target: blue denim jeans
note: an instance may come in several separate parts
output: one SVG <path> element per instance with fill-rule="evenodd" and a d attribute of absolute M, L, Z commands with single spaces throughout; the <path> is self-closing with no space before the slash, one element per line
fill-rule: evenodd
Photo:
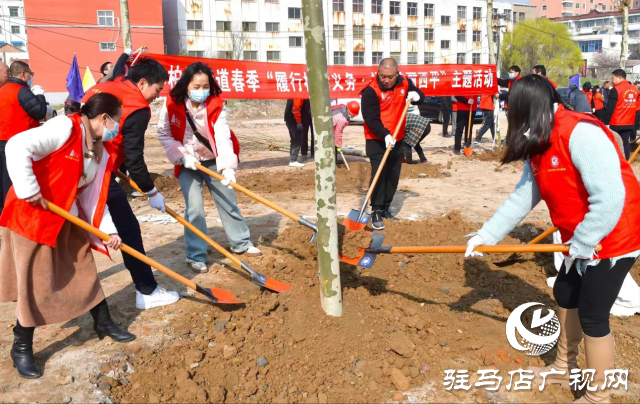
<path fill-rule="evenodd" d="M 237 205 L 237 200 L 234 190 L 222 185 L 219 181 L 200 171 L 195 171 L 182 167 L 179 176 L 179 182 L 186 202 L 185 219 L 201 231 L 207 235 L 207 228 L 203 196 L 203 182 L 207 186 L 216 205 L 224 229 L 232 250 L 238 254 L 253 246 L 250 240 L 250 233 L 246 223 Z M 208 244 L 185 227 L 184 232 L 187 258 L 200 262 L 206 262 Z M 200 164 L 216 172 L 215 161 L 201 162 Z"/>
<path fill-rule="evenodd" d="M 485 133 L 489 130 L 491 131 L 492 138 L 495 138 L 495 132 L 494 134 L 495 129 L 494 124 L 494 110 L 483 110 L 483 125 L 478 134 L 478 138 L 481 139 Z"/>

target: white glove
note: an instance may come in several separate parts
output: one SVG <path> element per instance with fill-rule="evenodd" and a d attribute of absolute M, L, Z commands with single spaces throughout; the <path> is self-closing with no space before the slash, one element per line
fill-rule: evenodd
<path fill-rule="evenodd" d="M 469 106 L 470 105 L 473 105 L 474 103 L 474 101 L 471 97 L 468 101 Z"/>
<path fill-rule="evenodd" d="M 124 54 L 125 53 L 129 55 L 131 55 L 133 51 L 131 48 L 127 48 L 124 50 Z"/>
<path fill-rule="evenodd" d="M 420 96 L 417 92 L 413 91 L 409 91 L 406 100 L 410 100 L 413 102 L 417 102 L 420 100 Z"/>
<path fill-rule="evenodd" d="M 182 165 L 186 168 L 192 170 L 197 171 L 196 165 L 194 164 L 199 163 L 198 159 L 193 156 L 189 154 L 185 154 L 182 158 Z"/>
<path fill-rule="evenodd" d="M 32 91 L 34 95 L 44 95 L 45 93 L 43 87 L 39 85 L 36 85 L 32 87 L 31 90 Z"/>
<path fill-rule="evenodd" d="M 395 147 L 396 141 L 391 135 L 386 135 L 385 138 L 385 145 L 386 149 L 387 147 L 388 149 L 391 144 L 392 148 L 394 145 Z"/>
<path fill-rule="evenodd" d="M 475 252 L 473 251 L 475 248 L 484 244 L 484 241 L 481 236 L 477 235 L 476 235 L 469 239 L 467 243 L 467 249 L 465 253 L 465 257 L 472 257 L 483 256 L 483 254 L 479 252 Z"/>
<path fill-rule="evenodd" d="M 155 186 L 151 191 L 146 193 L 148 197 L 148 202 L 151 207 L 156 209 L 164 213 L 166 212 L 165 207 L 165 199 L 163 195 L 156 190 Z"/>
<path fill-rule="evenodd" d="M 222 175 L 226 179 L 221 181 L 222 184 L 228 186 L 229 190 L 234 188 L 230 185 L 230 182 L 236 182 L 235 170 L 233 169 L 225 169 L 222 171 Z"/>

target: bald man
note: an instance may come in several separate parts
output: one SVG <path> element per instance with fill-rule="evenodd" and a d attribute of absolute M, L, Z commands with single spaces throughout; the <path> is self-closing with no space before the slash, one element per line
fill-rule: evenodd
<path fill-rule="evenodd" d="M 0 61 L 0 88 L 5 85 L 8 81 L 10 77 L 10 70 L 8 66 L 4 63 Z"/>
<path fill-rule="evenodd" d="M 390 213 L 390 206 L 397 188 L 404 155 L 403 153 L 406 119 L 402 123 L 396 139 L 393 138 L 393 133 L 401 118 L 406 102 L 410 100 L 414 105 L 424 102 L 424 95 L 421 90 L 417 88 L 411 80 L 400 75 L 397 62 L 393 59 L 388 58 L 381 61 L 377 76 L 361 91 L 361 105 L 366 143 L 366 154 L 370 158 L 371 168 L 371 180 L 375 175 L 387 148 L 392 147 L 391 151 L 372 194 L 370 203 L 372 208 L 372 227 L 376 230 L 384 229 L 383 219 L 398 220 Z"/>

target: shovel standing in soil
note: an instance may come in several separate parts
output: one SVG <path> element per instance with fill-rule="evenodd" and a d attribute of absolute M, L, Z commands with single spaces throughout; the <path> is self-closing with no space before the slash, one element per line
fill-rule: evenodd
<path fill-rule="evenodd" d="M 468 157 L 473 156 L 472 139 L 471 127 L 473 116 L 475 111 L 473 109 L 473 105 L 471 105 L 469 113 L 469 120 L 466 133 L 465 140 L 464 154 Z"/>
<path fill-rule="evenodd" d="M 153 260 L 143 254 L 124 244 L 120 244 L 120 250 L 157 269 L 173 279 L 198 292 L 206 296 L 215 303 L 222 304 L 238 304 L 243 302 L 238 300 L 230 293 L 224 290 L 205 288 L 187 279 L 175 272 Z M 80 219 L 54 204 L 48 201 L 45 201 L 49 210 L 74 224 L 95 235 L 104 241 L 109 242 L 111 237 L 83 220 Z"/>
<path fill-rule="evenodd" d="M 252 282 L 258 285 L 280 293 L 291 289 L 290 285 L 283 283 L 272 278 L 267 277 L 253 270 L 245 263 L 230 253 L 220 245 L 198 229 L 171 209 L 165 205 L 165 208 L 167 213 L 202 239 L 215 249 L 251 275 Z M 117 176 L 139 192 L 142 192 L 134 181 L 129 178 L 119 171 L 116 172 Z"/>

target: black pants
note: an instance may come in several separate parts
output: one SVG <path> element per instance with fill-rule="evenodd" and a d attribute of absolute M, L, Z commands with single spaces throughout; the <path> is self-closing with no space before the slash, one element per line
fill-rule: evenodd
<path fill-rule="evenodd" d="M 471 121 L 471 127 L 467 128 L 469 125 L 469 115 L 470 111 L 462 111 L 458 110 L 457 113 L 457 117 L 455 137 L 454 150 L 460 151 L 462 147 L 461 142 L 462 144 L 462 139 L 463 131 L 468 130 L 464 133 L 468 134 L 465 136 L 471 136 L 473 124 L 473 121 Z"/>
<path fill-rule="evenodd" d="M 624 151 L 625 159 L 629 160 L 630 154 L 630 147 L 629 142 L 631 138 L 631 136 L 635 134 L 635 128 L 627 129 L 618 129 L 615 127 L 610 127 L 612 131 L 614 131 L 618 133 L 622 140 Z"/>
<path fill-rule="evenodd" d="M 443 121 L 442 124 L 442 131 L 443 135 L 448 135 L 448 129 L 451 117 L 451 111 L 449 110 L 443 109 L 442 112 Z"/>
<path fill-rule="evenodd" d="M 140 226 L 129 204 L 125 191 L 119 186 L 115 180 L 115 174 L 113 174 L 109 186 L 109 191 L 107 199 L 107 205 L 115 226 L 123 243 L 126 244 L 140 253 L 145 254 Z M 125 266 L 129 271 L 137 290 L 144 294 L 150 294 L 156 289 L 157 285 L 150 266 L 123 252 L 122 254 Z"/>
<path fill-rule="evenodd" d="M 604 114 L 604 109 L 598 109 L 600 110 L 595 110 L 594 114 L 598 120 L 599 119 L 601 121 L 603 120 Z"/>
<path fill-rule="evenodd" d="M 6 158 L 5 152 L 5 148 L 7 141 L 0 141 L 0 215 L 4 207 L 4 203 L 8 192 L 12 185 L 12 182 L 8 174 Z"/>
<path fill-rule="evenodd" d="M 312 158 L 314 155 L 314 143 L 313 124 L 307 124 L 303 123 L 303 127 L 301 145 L 301 154 L 306 157 L 308 153 L 309 149 L 309 132 L 311 136 L 310 150 Z"/>
<path fill-rule="evenodd" d="M 494 114 L 494 110 L 489 110 L 483 109 L 483 125 L 480 130 L 478 134 L 478 138 L 481 139 L 485 133 L 489 130 L 491 131 L 492 138 L 495 139 L 495 135 Z"/>
<path fill-rule="evenodd" d="M 286 122 L 286 125 L 289 131 L 290 137 L 290 162 L 294 162 L 296 161 L 300 151 L 302 143 L 302 132 L 297 129 L 297 122 Z"/>
<path fill-rule="evenodd" d="M 403 159 L 404 140 L 396 142 L 389 155 L 372 194 L 370 202 L 373 211 L 386 209 L 390 206 L 398 186 Z M 370 160 L 371 168 L 371 181 L 372 181 L 379 167 L 384 154 L 386 150 L 384 141 L 367 139 L 366 142 L 366 153 Z"/>
<path fill-rule="evenodd" d="M 626 258 L 618 260 L 612 268 L 610 259 L 602 259 L 598 265 L 587 267 L 582 276 L 578 274 L 575 263 L 567 275 L 564 264 L 561 268 L 553 288 L 554 297 L 559 306 L 566 309 L 573 309 L 577 308 L 583 332 L 589 337 L 598 338 L 606 336 L 610 333 L 609 322 L 610 311 L 619 293 L 627 274 L 635 262 L 634 258 Z"/>

